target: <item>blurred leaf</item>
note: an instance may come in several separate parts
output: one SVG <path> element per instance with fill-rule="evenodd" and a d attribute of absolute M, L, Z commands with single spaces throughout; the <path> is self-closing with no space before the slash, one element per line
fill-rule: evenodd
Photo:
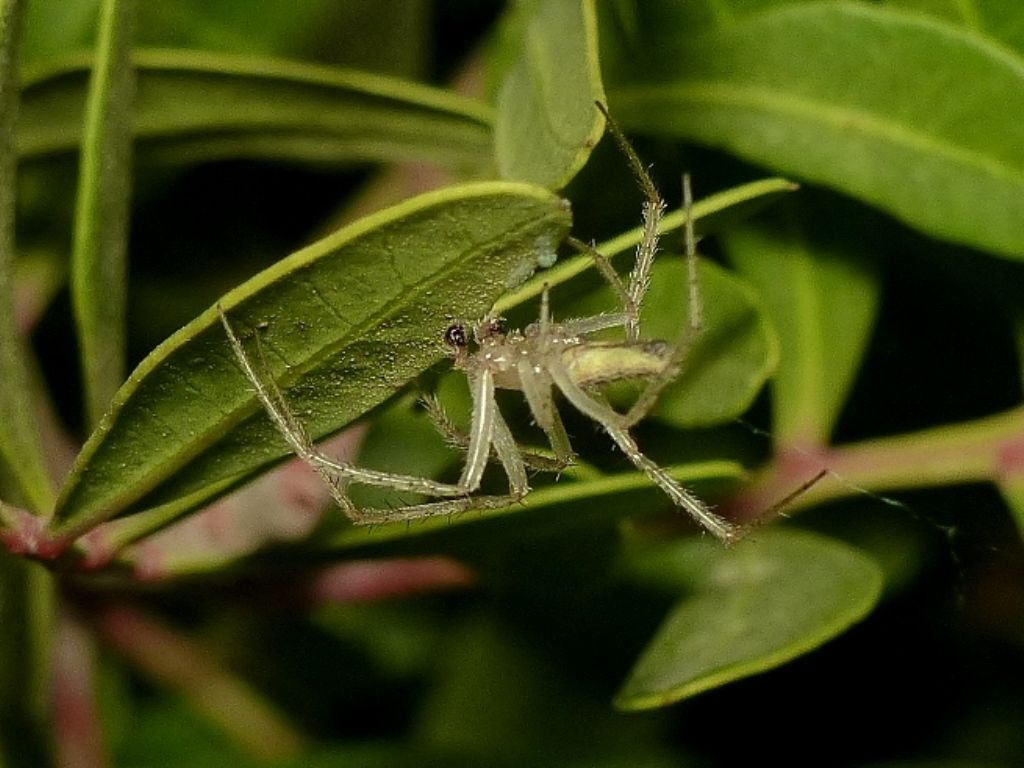
<path fill-rule="evenodd" d="M 95 618 L 97 629 L 104 641 L 124 657 L 142 674 L 153 682 L 180 697 L 248 754 L 269 759 L 286 759 L 302 751 L 306 738 L 282 711 L 248 681 L 234 673 L 210 646 L 152 617 L 131 608 L 120 607 L 107 609 Z"/>
<path fill-rule="evenodd" d="M 538 187 L 509 183 L 481 183 L 429 193 L 363 219 L 282 260 L 225 296 L 221 304 L 243 339 L 259 332 L 267 371 L 286 389 L 291 404 L 314 438 L 335 432 L 392 395 L 414 376 L 444 357 L 443 330 L 454 317 L 481 317 L 510 282 L 529 273 L 536 261 L 538 244 L 560 242 L 571 220 L 563 201 Z M 288 452 L 239 369 L 214 307 L 162 343 L 131 375 L 98 429 L 88 440 L 62 493 L 55 516 L 61 530 L 81 531 L 129 510 L 172 503 L 171 517 L 206 500 Z"/>
<path fill-rule="evenodd" d="M 880 288 L 877 265 L 868 248 L 859 247 L 857 230 L 829 209 L 813 211 L 791 199 L 777 215 L 734 228 L 723 235 L 724 248 L 738 271 L 760 291 L 780 340 L 781 364 L 772 384 L 773 408 L 772 432 L 777 443 L 826 444 L 854 382 L 877 312 Z"/>
<path fill-rule="evenodd" d="M 23 57 L 25 61 L 33 61 L 44 58 L 63 55 L 68 51 L 84 48 L 90 45 L 95 35 L 100 0 L 33 0 L 27 3 Z"/>
<path fill-rule="evenodd" d="M 426 86 L 372 74 L 278 60 L 186 51 L 144 50 L 134 53 L 138 79 L 134 129 L 143 158 L 188 161 L 228 157 L 267 157 L 319 162 L 426 160 L 474 168 L 490 158 L 489 112 L 479 102 Z M 39 65 L 23 79 L 23 109 L 18 126 L 18 151 L 24 157 L 75 150 L 79 143 L 89 64 L 87 55 Z"/>
<path fill-rule="evenodd" d="M 134 714 L 133 723 L 115 753 L 114 765 L 135 768 L 159 768 L 170 765 L 187 765 L 193 768 L 221 768 L 227 764 L 235 768 L 262 768 L 300 764 L 289 761 L 261 759 L 244 751 L 193 710 L 172 699 L 163 698 L 149 700 Z"/>
<path fill-rule="evenodd" d="M 29 505 L 37 512 L 49 512 L 53 497 L 36 426 L 25 350 L 18 332 L 14 293 L 16 194 L 17 163 L 14 148 L 14 130 L 19 111 L 18 77 L 16 69 L 24 4 L 21 0 L 5 0 L 0 6 L 0 308 L 0 403 L 0 461 L 16 485 L 20 497 L 8 500 Z"/>
<path fill-rule="evenodd" d="M 77 326 L 88 423 L 96 426 L 124 377 L 126 346 L 126 314 L 128 221 L 131 202 L 131 166 L 133 146 L 131 132 L 134 79 L 131 57 L 136 0 L 103 0 L 99 38 L 87 96 L 71 261 L 71 291 Z"/>
<path fill-rule="evenodd" d="M 586 162 L 603 131 L 605 121 L 593 102 L 605 100 L 598 59 L 596 22 L 593 0 L 540 0 L 520 3 L 522 34 L 519 58 L 508 73 L 498 96 L 495 129 L 495 150 L 500 175 L 505 178 L 529 181 L 553 189 L 563 188 Z"/>
<path fill-rule="evenodd" d="M 710 143 L 792 175 L 823 183 L 878 206 L 928 233 L 1020 260 L 1024 252 L 1024 125 L 1016 117 L 1024 111 L 1024 70 L 1019 59 L 1001 47 L 968 32 L 928 18 L 862 4 L 843 2 L 788 5 L 699 36 L 676 34 L 673 43 L 657 50 L 658 62 L 650 67 L 644 80 L 615 89 L 611 106 L 626 127 Z"/>
<path fill-rule="evenodd" d="M 307 0 L 299 4 L 291 0 L 261 0 L 256 14 L 250 0 L 164 0 L 158 3 L 144 3 L 141 9 L 140 36 L 143 45 L 158 47 L 196 48 L 228 53 L 308 59 L 313 58 L 333 64 L 407 77 L 420 75 L 428 53 L 429 6 L 422 0 Z"/>
<path fill-rule="evenodd" d="M 710 262 L 702 261 L 700 265 L 700 290 L 704 308 L 705 328 L 697 338 L 677 379 L 663 391 L 651 415 L 655 418 L 678 427 L 709 426 L 729 421 L 745 411 L 776 368 L 779 345 L 755 293 L 739 279 Z M 684 259 L 661 256 L 653 267 L 651 287 L 642 312 L 643 338 L 673 343 L 683 338 L 687 326 L 688 310 L 687 271 Z M 617 300 L 611 288 L 604 286 L 559 311 L 559 315 L 573 317 L 618 310 Z"/>
<path fill-rule="evenodd" d="M 6 629 L 0 636 L 0 766 L 38 766 L 43 758 L 42 734 L 37 728 L 39 718 L 48 721 L 49 713 L 36 711 L 40 680 L 32 678 L 49 671 L 48 659 L 42 659 L 42 653 L 51 650 L 49 643 L 36 648 L 32 642 L 40 638 L 34 636 L 33 601 L 32 591 L 38 580 L 31 571 L 41 571 L 39 566 L 18 559 L 4 551 L 0 553 L 0 619 Z M 46 665 L 41 669 L 38 664 L 45 661 Z"/>
<path fill-rule="evenodd" d="M 414 731 L 415 742 L 431 749 L 465 757 L 500 756 L 500 764 L 532 764 L 531 756 L 543 755 L 542 765 L 558 765 L 569 757 L 609 755 L 617 751 L 641 753 L 658 745 L 656 723 L 648 719 L 619 717 L 607 707 L 606 700 L 597 691 L 578 685 L 571 677 L 571 666 L 559 664 L 548 650 L 499 620 L 479 614 L 452 628 L 447 650 L 438 661 L 433 679 Z"/>
<path fill-rule="evenodd" d="M 882 590 L 882 573 L 875 563 L 858 551 L 831 539 L 793 530 L 762 530 L 729 551 L 706 541 L 692 540 L 674 543 L 654 552 L 633 557 L 626 567 L 636 580 L 661 588 L 683 588 L 688 592 L 674 608 L 632 670 L 616 699 L 618 707 L 628 710 L 662 707 L 740 678 L 774 668 L 827 642 L 864 617 L 876 603 Z"/>
<path fill-rule="evenodd" d="M 66 283 L 67 277 L 67 262 L 65 254 L 45 247 L 21 252 L 15 264 L 15 316 L 20 332 L 27 334 L 35 327 L 40 318 Z"/>

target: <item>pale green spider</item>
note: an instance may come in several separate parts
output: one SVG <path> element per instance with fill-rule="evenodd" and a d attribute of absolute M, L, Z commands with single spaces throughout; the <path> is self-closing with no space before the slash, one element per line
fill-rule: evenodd
<path fill-rule="evenodd" d="M 270 417 L 294 451 L 323 477 L 340 508 L 357 524 L 381 524 L 504 506 L 522 499 L 529 491 L 527 466 L 556 471 L 573 463 L 573 450 L 554 401 L 553 390 L 557 389 L 576 409 L 598 423 L 633 464 L 659 486 L 673 502 L 719 540 L 731 544 L 742 530 L 722 517 L 640 451 L 629 430 L 649 412 L 663 387 L 676 377 L 703 325 L 703 312 L 697 276 L 695 239 L 691 216 L 692 198 L 688 179 L 684 178 L 684 205 L 687 211 L 686 246 L 688 269 L 689 316 L 683 339 L 676 345 L 641 340 L 639 311 L 648 290 L 665 204 L 633 148 L 602 105 L 598 104 L 617 143 L 626 155 L 643 192 L 643 234 L 627 286 L 608 261 L 592 247 L 570 237 L 571 245 L 590 256 L 621 299 L 622 311 L 556 322 L 551 316 L 547 287 L 542 294 L 539 319 L 522 331 L 507 329 L 502 318 L 491 316 L 473 326 L 471 335 L 463 323 L 450 324 L 443 337 L 452 350 L 455 367 L 467 374 L 472 404 L 469 434 L 460 434 L 448 421 L 435 401 L 427 400 L 428 410 L 444 434 L 465 449 L 465 463 L 457 483 L 444 483 L 426 478 L 378 471 L 331 459 L 318 450 L 275 382 L 259 374 L 224 314 L 220 316 L 240 365 Z M 546 435 L 554 453 L 554 461 L 522 451 L 500 411 L 494 394 L 497 388 L 521 390 L 536 422 Z M 345 491 L 350 482 L 430 496 L 438 500 L 391 509 L 359 509 Z M 646 379 L 648 383 L 627 413 L 616 412 L 596 390 L 603 384 L 626 379 Z M 508 476 L 509 494 L 500 496 L 476 495 L 492 451 Z M 625 328 L 626 341 L 612 342 L 590 339 L 591 334 L 613 327 Z"/>

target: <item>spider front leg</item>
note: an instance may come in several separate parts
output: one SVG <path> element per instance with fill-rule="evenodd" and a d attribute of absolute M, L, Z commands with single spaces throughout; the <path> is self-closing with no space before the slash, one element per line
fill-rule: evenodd
<path fill-rule="evenodd" d="M 626 292 L 628 299 L 624 304 L 624 309 L 630 317 L 626 325 L 627 339 L 635 342 L 640 336 L 640 309 L 650 286 L 652 266 L 658 250 L 661 224 L 666 205 L 653 180 L 626 136 L 602 103 L 597 102 L 597 106 L 604 116 L 609 132 L 627 159 L 645 199 L 642 208 L 643 230 L 641 240 L 637 247 L 635 261 Z"/>
<path fill-rule="evenodd" d="M 525 494 L 525 470 L 519 469 L 505 447 L 512 436 L 493 403 L 493 381 L 488 392 L 489 376 L 481 377 L 474 389 L 474 399 L 484 405 L 474 411 L 475 428 L 470 441 L 470 452 L 475 456 L 488 453 L 496 431 L 503 446 L 496 449 L 510 475 L 513 490 L 510 496 L 470 497 L 479 486 L 482 467 L 468 461 L 459 484 L 442 483 L 430 479 L 363 468 L 333 459 L 320 452 L 299 419 L 292 412 L 282 392 L 272 377 L 262 375 L 253 363 L 222 309 L 218 307 L 220 318 L 238 363 L 272 422 L 294 452 L 322 477 L 334 500 L 355 524 L 371 524 L 408 520 L 437 515 L 453 514 L 476 508 L 492 508 L 503 506 Z M 387 488 L 397 491 L 439 497 L 444 500 L 395 509 L 359 509 L 346 493 L 349 482 Z"/>
<path fill-rule="evenodd" d="M 524 460 L 512 434 L 499 409 L 494 394 L 493 374 L 485 366 L 470 372 L 468 376 L 472 401 L 471 428 L 465 445 L 466 459 L 457 487 L 464 492 L 465 498 L 439 501 L 407 506 L 392 510 L 360 510 L 358 523 L 364 524 L 409 521 L 442 515 L 453 515 L 476 509 L 493 509 L 507 506 L 522 499 L 529 491 Z M 478 489 L 492 449 L 505 470 L 510 486 L 509 494 L 501 496 L 470 496 Z M 446 428 L 455 429 L 440 410 Z"/>
<path fill-rule="evenodd" d="M 688 302 L 687 307 L 687 324 L 680 339 L 667 356 L 662 371 L 648 380 L 647 384 L 624 417 L 625 426 L 631 427 L 643 419 L 655 404 L 662 390 L 678 376 L 695 344 L 704 329 L 704 314 L 697 267 L 696 240 L 693 221 L 693 200 L 689 175 L 683 175 L 683 203 L 686 216 L 685 233 Z"/>
<path fill-rule="evenodd" d="M 437 430 L 450 446 L 463 452 L 467 450 L 469 442 L 469 436 L 455 425 L 436 396 L 432 394 L 425 394 L 420 396 L 420 403 Z M 558 472 L 563 470 L 572 462 L 565 462 L 537 452 L 520 448 L 520 454 L 527 469 L 544 472 Z M 492 462 L 499 459 L 494 453 L 490 458 Z"/>

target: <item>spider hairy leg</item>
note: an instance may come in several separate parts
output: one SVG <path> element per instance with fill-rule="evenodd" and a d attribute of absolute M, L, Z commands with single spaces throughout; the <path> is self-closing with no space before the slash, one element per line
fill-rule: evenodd
<path fill-rule="evenodd" d="M 354 523 L 364 525 L 413 520 L 431 516 L 457 514 L 475 509 L 491 509 L 507 505 L 525 494 L 525 470 L 505 467 L 515 484 L 508 496 L 470 496 L 479 486 L 479 477 L 475 486 L 445 484 L 425 478 L 367 469 L 333 459 L 321 453 L 315 445 L 299 419 L 293 414 L 283 394 L 272 377 L 263 375 L 250 357 L 222 308 L 217 306 L 219 315 L 237 361 L 271 421 L 295 453 L 320 475 L 337 504 Z M 357 508 L 346 492 L 349 482 L 448 499 L 392 509 Z M 489 441 L 493 433 L 494 423 L 492 418 L 489 428 L 484 424 L 485 435 Z M 511 436 L 502 420 L 503 438 L 506 443 Z M 499 451 L 499 458 L 509 459 L 504 445 Z M 470 481 L 478 474 L 474 468 Z"/>

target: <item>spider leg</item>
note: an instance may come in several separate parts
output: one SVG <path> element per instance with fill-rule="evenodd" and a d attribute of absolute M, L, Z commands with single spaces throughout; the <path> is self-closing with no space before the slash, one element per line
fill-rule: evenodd
<path fill-rule="evenodd" d="M 450 499 L 405 506 L 393 509 L 373 508 L 358 510 L 353 522 L 358 525 L 375 525 L 414 521 L 433 517 L 457 515 L 474 510 L 492 510 L 506 507 L 520 500 L 516 496 L 467 496 L 457 499 Z"/>
<path fill-rule="evenodd" d="M 635 264 L 630 276 L 630 280 L 627 292 L 635 309 L 635 315 L 627 326 L 627 338 L 632 341 L 639 339 L 639 311 L 645 296 L 650 286 L 651 270 L 658 248 L 660 225 L 666 206 L 649 173 L 625 135 L 610 115 L 607 108 L 598 101 L 597 106 L 606 118 L 606 123 L 609 131 L 628 161 L 645 199 L 642 207 L 643 231 L 641 241 L 637 247 Z"/>
<path fill-rule="evenodd" d="M 643 391 L 625 415 L 625 423 L 628 428 L 642 420 L 654 405 L 662 390 L 678 376 L 694 345 L 704 329 L 704 314 L 697 270 L 697 254 L 692 212 L 693 201 L 689 175 L 683 175 L 683 199 L 686 216 L 685 235 L 687 270 L 688 312 L 687 324 L 682 336 L 666 359 L 666 364 L 660 373 L 649 380 Z"/>
<path fill-rule="evenodd" d="M 624 417 L 606 404 L 588 394 L 573 379 L 561 361 L 553 361 L 549 367 L 553 381 L 573 405 L 586 415 L 599 423 L 632 463 L 664 491 L 676 506 L 682 509 L 705 529 L 725 543 L 732 543 L 739 538 L 740 529 L 715 513 L 701 500 L 672 477 L 662 468 L 642 453 L 624 423 Z"/>
<path fill-rule="evenodd" d="M 636 467 L 642 471 L 668 495 L 675 505 L 687 512 L 691 517 L 713 535 L 724 543 L 729 544 L 736 542 L 741 534 L 741 529 L 713 512 L 702 500 L 674 479 L 663 469 L 640 451 L 635 441 L 627 430 L 616 425 L 605 425 L 606 430 L 618 446 Z"/>
<path fill-rule="evenodd" d="M 525 465 L 522 454 L 511 431 L 501 414 L 495 400 L 493 406 L 494 413 L 493 444 L 494 449 L 508 477 L 511 497 L 521 498 L 528 493 L 529 489 Z"/>
<path fill-rule="evenodd" d="M 550 388 L 550 381 L 533 360 L 528 357 L 519 360 L 516 365 L 519 383 L 535 420 L 544 432 L 555 454 L 556 460 L 562 467 L 570 465 L 574 459 L 574 454 L 563 424 L 552 399 Z M 551 355 L 551 321 L 549 289 L 546 284 L 542 291 L 535 343 L 534 356 L 545 359 Z"/>
<path fill-rule="evenodd" d="M 525 359 L 519 362 L 517 366 L 521 388 L 534 419 L 547 437 L 558 462 L 564 467 L 573 464 L 575 455 L 551 393 L 551 382 L 535 370 L 533 364 Z"/>
<path fill-rule="evenodd" d="M 346 485 L 350 478 L 345 471 L 332 472 L 314 461 L 318 454 L 312 441 L 301 423 L 290 410 L 281 392 L 270 376 L 265 380 L 256 370 L 229 322 L 222 308 L 218 305 L 218 313 L 236 358 L 270 419 L 295 453 L 315 469 L 327 486 L 333 499 L 344 512 L 351 517 L 356 511 L 356 507 L 346 494 Z"/>
<path fill-rule="evenodd" d="M 571 247 L 583 254 L 589 256 L 600 273 L 610 285 L 622 304 L 624 319 L 620 324 L 630 327 L 639 327 L 639 309 L 633 297 L 607 257 L 602 254 L 591 244 L 586 243 L 570 236 L 567 240 Z"/>
<path fill-rule="evenodd" d="M 492 372 L 485 367 L 468 373 L 472 403 L 471 424 L 465 462 L 458 484 L 466 492 L 472 492 L 479 488 L 492 446 L 497 411 L 494 382 Z"/>
<path fill-rule="evenodd" d="M 431 394 L 421 396 L 420 401 L 434 425 L 446 442 L 454 448 L 464 451 L 468 448 L 469 439 L 467 435 L 456 426 L 448 416 L 437 397 Z M 519 451 L 525 465 L 529 469 L 546 472 L 557 472 L 565 469 L 566 464 L 547 455 L 529 450 L 525 450 L 520 447 Z M 491 459 L 497 458 L 496 454 Z"/>
<path fill-rule="evenodd" d="M 472 496 L 468 495 L 479 486 L 482 469 L 471 468 L 469 458 L 462 474 L 476 484 L 471 488 L 463 486 L 447 486 L 459 490 L 462 497 L 406 506 L 396 509 L 360 509 L 352 517 L 357 525 L 368 525 L 410 521 L 445 515 L 455 515 L 476 509 L 484 510 L 505 507 L 520 500 L 529 490 L 524 461 L 512 434 L 498 408 L 493 396 L 493 381 L 486 369 L 472 379 L 475 402 L 482 402 L 489 392 L 489 401 L 483 409 L 474 408 L 475 427 L 484 422 L 482 427 L 474 428 L 473 432 L 481 442 L 489 430 L 490 436 L 481 449 L 471 444 L 466 456 L 483 454 L 485 463 L 492 445 L 509 478 L 510 494 L 497 496 Z M 437 496 L 444 494 L 415 488 L 410 489 Z M 441 487 L 431 481 L 423 481 Z"/>
<path fill-rule="evenodd" d="M 260 375 L 223 311 L 219 309 L 221 320 L 239 364 L 273 423 L 295 453 L 319 474 L 327 486 L 334 500 L 349 518 L 358 523 L 381 522 L 385 513 L 391 513 L 394 520 L 393 510 L 359 510 L 346 493 L 347 484 L 354 483 L 380 487 L 438 497 L 467 497 L 471 490 L 460 484 L 453 485 L 415 476 L 398 474 L 363 468 L 330 458 L 319 451 L 301 422 L 291 410 L 284 395 L 272 377 Z M 465 498 L 450 498 L 445 501 L 432 503 L 439 505 L 438 515 L 446 510 L 457 511 L 466 508 Z"/>

